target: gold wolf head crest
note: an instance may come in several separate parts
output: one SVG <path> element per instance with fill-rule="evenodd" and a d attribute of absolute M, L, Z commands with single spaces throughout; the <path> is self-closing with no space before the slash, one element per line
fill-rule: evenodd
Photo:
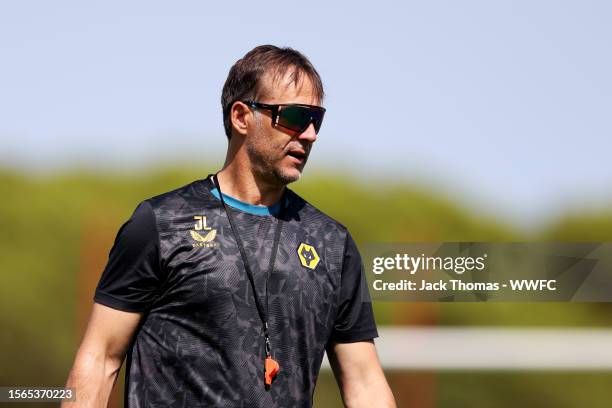
<path fill-rule="evenodd" d="M 314 247 L 305 243 L 301 243 L 297 250 L 297 253 L 301 263 L 306 268 L 314 270 L 319 263 L 320 257 Z"/>

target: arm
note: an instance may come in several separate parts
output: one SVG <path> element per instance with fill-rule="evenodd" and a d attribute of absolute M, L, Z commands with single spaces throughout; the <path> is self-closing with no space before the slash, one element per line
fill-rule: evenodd
<path fill-rule="evenodd" d="M 74 363 L 65 387 L 74 387 L 76 398 L 75 402 L 64 402 L 61 407 L 106 407 L 113 386 L 129 345 L 139 323 L 142 315 L 138 313 L 120 311 L 94 302 L 93 308 L 84 337 L 77 353 Z"/>
<path fill-rule="evenodd" d="M 159 241 L 155 216 L 151 204 L 147 201 L 143 201 L 138 206 L 128 221 L 123 224 L 119 231 L 109 254 L 109 259 L 95 291 L 93 308 L 88 325 L 66 385 L 75 388 L 76 399 L 75 403 L 66 403 L 65 407 L 106 407 L 114 384 L 128 348 L 143 316 L 157 296 L 157 292 L 164 278 L 163 273 L 160 268 Z"/>
<path fill-rule="evenodd" d="M 396 407 L 395 401 L 380 364 L 373 341 L 361 341 L 350 343 L 335 343 L 327 350 L 330 363 L 339 386 L 343 401 L 345 406 L 350 408 L 357 407 L 366 407 L 370 408 L 381 407 Z"/>

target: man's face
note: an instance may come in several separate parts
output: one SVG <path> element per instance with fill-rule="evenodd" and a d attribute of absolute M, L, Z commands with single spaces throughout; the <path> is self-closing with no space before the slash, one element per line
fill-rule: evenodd
<path fill-rule="evenodd" d="M 285 128 L 272 125 L 270 111 L 255 108 L 251 108 L 252 114 L 248 120 L 250 119 L 245 140 L 246 146 L 254 171 L 261 177 L 270 183 L 286 185 L 299 179 L 313 144 L 316 140 L 317 135 L 312 124 L 301 134 Z M 290 79 L 290 70 L 284 78 L 279 78 L 275 81 L 268 77 L 264 77 L 263 88 L 263 95 L 257 102 L 268 104 L 297 104 L 320 105 L 309 78 L 302 75 L 297 85 Z"/>

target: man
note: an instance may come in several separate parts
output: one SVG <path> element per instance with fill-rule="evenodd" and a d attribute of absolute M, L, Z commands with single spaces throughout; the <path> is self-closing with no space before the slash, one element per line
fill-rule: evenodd
<path fill-rule="evenodd" d="M 105 406 L 127 350 L 126 407 L 311 407 L 312 397 L 324 353 L 326 349 L 346 407 L 389 407 L 396 406 L 376 355 L 373 339 L 377 334 L 358 250 L 347 229 L 312 206 L 284 186 L 299 179 L 323 119 L 323 89 L 320 77 L 307 58 L 293 49 L 261 45 L 248 53 L 232 67 L 222 92 L 224 127 L 229 140 L 225 164 L 218 174 L 142 202 L 119 232 L 95 294 L 93 312 L 66 386 L 76 387 L 76 406 Z"/>

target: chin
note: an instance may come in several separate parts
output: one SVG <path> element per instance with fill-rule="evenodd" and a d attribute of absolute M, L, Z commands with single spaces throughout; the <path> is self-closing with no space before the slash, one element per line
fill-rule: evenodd
<path fill-rule="evenodd" d="M 302 173 L 301 169 L 294 168 L 290 169 L 280 169 L 275 172 L 276 178 L 283 184 L 289 184 L 299 180 L 301 177 Z"/>

